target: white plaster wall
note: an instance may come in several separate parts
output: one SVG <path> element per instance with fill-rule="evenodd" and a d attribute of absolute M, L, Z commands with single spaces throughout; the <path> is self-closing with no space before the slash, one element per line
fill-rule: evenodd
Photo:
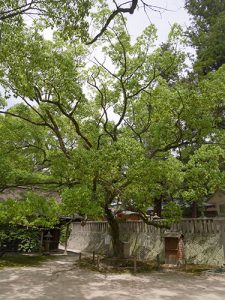
<path fill-rule="evenodd" d="M 126 224 L 122 225 L 120 237 L 121 241 L 126 242 L 126 245 L 129 245 L 129 251 L 130 255 L 136 255 L 140 259 L 155 260 L 157 255 L 161 256 L 159 261 L 164 262 L 165 257 L 164 242 L 164 235 L 163 230 L 155 230 L 149 231 L 145 226 L 132 224 L 134 230 L 130 230 L 131 225 L 127 225 L 128 229 L 126 232 Z M 206 233 L 196 232 L 194 233 L 184 233 L 185 239 L 185 252 L 187 263 L 202 264 L 214 265 L 221 266 L 224 262 L 224 258 L 221 234 L 220 232 Z M 86 252 L 90 252 L 94 251 L 101 254 L 112 254 L 112 246 L 110 242 L 108 230 L 105 228 L 97 230 L 96 224 L 92 227 L 90 223 L 88 227 L 83 227 L 78 223 L 74 223 L 68 243 L 68 248 Z"/>
<path fill-rule="evenodd" d="M 187 260 L 188 263 L 201 264 L 216 265 L 220 266 L 224 263 L 223 252 L 223 248 L 222 243 L 221 236 L 218 232 L 217 234 L 201 235 L 189 235 L 185 237 L 185 252 Z"/>

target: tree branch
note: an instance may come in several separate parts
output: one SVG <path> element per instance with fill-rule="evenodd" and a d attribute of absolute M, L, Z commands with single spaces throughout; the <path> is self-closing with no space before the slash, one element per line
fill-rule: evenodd
<path fill-rule="evenodd" d="M 126 8 L 124 8 L 120 6 L 115 6 L 118 8 L 112 12 L 109 16 L 105 23 L 105 24 L 100 31 L 91 41 L 87 42 L 87 45 L 93 44 L 95 42 L 102 36 L 107 29 L 112 20 L 119 14 L 122 13 L 126 13 L 133 14 L 137 6 L 138 2 L 138 0 L 132 0 L 131 2 L 131 6 Z"/>
<path fill-rule="evenodd" d="M 45 110 L 52 124 L 53 124 L 52 129 L 56 135 L 61 149 L 67 158 L 70 158 L 69 154 L 67 150 L 61 134 L 61 133 L 57 124 L 49 110 L 45 109 L 47 110 Z"/>
<path fill-rule="evenodd" d="M 0 114 L 9 115 L 23 120 L 34 125 L 41 126 L 48 126 L 49 128 L 49 124 L 45 122 L 42 123 L 36 122 L 20 115 L 15 114 L 7 111 L 0 111 Z"/>
<path fill-rule="evenodd" d="M 44 3 L 43 1 L 33 0 L 31 0 L 29 4 L 26 0 L 26 2 L 25 4 L 20 6 L 16 8 L 10 9 L 6 11 L 1 11 L 0 14 L 0 21 L 4 21 L 11 18 L 16 17 L 16 16 L 25 14 L 25 13 L 33 10 L 34 11 L 33 14 L 38 14 L 37 12 L 39 11 L 46 14 L 47 13 L 46 11 L 42 9 L 37 6 L 39 4 Z"/>

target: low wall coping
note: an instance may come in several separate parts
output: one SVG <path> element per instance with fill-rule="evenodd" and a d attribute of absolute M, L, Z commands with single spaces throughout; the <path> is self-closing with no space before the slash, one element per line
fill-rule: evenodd
<path fill-rule="evenodd" d="M 162 237 L 166 238 L 164 237 L 170 237 L 179 238 L 182 232 L 180 231 L 164 231 L 166 232 L 162 233 Z"/>

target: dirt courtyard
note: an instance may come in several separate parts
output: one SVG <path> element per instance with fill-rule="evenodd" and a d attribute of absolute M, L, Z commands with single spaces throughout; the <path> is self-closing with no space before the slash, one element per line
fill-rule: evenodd
<path fill-rule="evenodd" d="M 56 260 L 49 261 L 40 266 L 30 267 L 8 268 L 0 270 L 0 299 L 5 300 L 37 299 L 44 300 L 68 300 L 72 299 L 83 300 L 130 300 L 134 299 L 141 300 L 148 300 L 146 299 L 158 300 L 225 300 L 225 275 L 203 275 L 199 276 L 188 274 L 172 272 L 154 272 L 146 274 L 138 274 L 135 276 L 129 273 L 123 274 L 103 274 L 93 271 L 89 271 L 73 267 L 73 263 L 76 258 L 74 257 L 59 256 Z"/>

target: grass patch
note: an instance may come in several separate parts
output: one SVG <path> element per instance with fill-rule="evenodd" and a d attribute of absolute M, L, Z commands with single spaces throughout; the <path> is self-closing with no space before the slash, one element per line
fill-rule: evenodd
<path fill-rule="evenodd" d="M 77 265 L 81 268 L 104 273 L 134 273 L 134 263 L 133 259 L 125 259 L 115 258 L 101 257 L 100 262 L 98 267 L 97 261 L 93 262 L 92 257 L 82 257 L 81 261 L 76 261 L 76 265 Z M 185 267 L 185 265 L 177 267 L 177 266 L 170 268 L 170 271 L 177 272 L 181 272 L 190 274 L 195 275 L 200 275 L 204 272 L 215 269 L 215 266 L 204 265 L 194 264 L 187 264 Z M 136 265 L 136 273 L 149 273 L 154 271 L 158 271 L 157 265 L 155 261 L 141 261 L 137 260 Z M 168 269 L 161 266 L 159 269 L 161 271 L 165 271 Z"/>
<path fill-rule="evenodd" d="M 119 270 L 126 271 L 134 271 L 134 260 L 132 259 L 123 259 L 115 258 L 117 259 L 111 258 L 103 258 L 101 261 L 102 264 L 110 267 L 116 271 L 121 271 Z M 155 270 L 156 268 L 156 266 L 155 262 L 147 261 L 141 261 L 137 260 L 136 263 L 136 269 L 137 273 L 146 272 L 150 272 Z"/>
<path fill-rule="evenodd" d="M 212 266 L 207 265 L 191 264 L 187 264 L 186 266 L 182 266 L 177 268 L 178 271 L 180 271 L 196 275 L 200 275 L 204 272 L 214 269 L 215 269 L 215 265 L 214 267 Z"/>
<path fill-rule="evenodd" d="M 27 255 L 17 255 L 13 256 L 9 256 L 1 257 L 0 260 L 0 269 L 10 267 L 34 267 L 43 263 L 49 260 L 51 260 L 55 259 L 55 256 L 45 256 Z"/>
<path fill-rule="evenodd" d="M 80 262 L 78 261 L 76 262 L 80 268 L 82 268 L 94 271 L 98 271 L 104 273 L 125 273 L 129 272 L 133 273 L 134 271 L 134 263 L 133 259 L 129 259 L 111 258 L 105 257 L 101 258 L 99 266 L 98 268 L 97 261 L 93 262 L 92 258 L 88 257 L 83 257 Z M 147 272 L 151 272 L 156 270 L 156 266 L 155 262 L 137 261 L 136 264 L 136 272 L 138 273 Z"/>

